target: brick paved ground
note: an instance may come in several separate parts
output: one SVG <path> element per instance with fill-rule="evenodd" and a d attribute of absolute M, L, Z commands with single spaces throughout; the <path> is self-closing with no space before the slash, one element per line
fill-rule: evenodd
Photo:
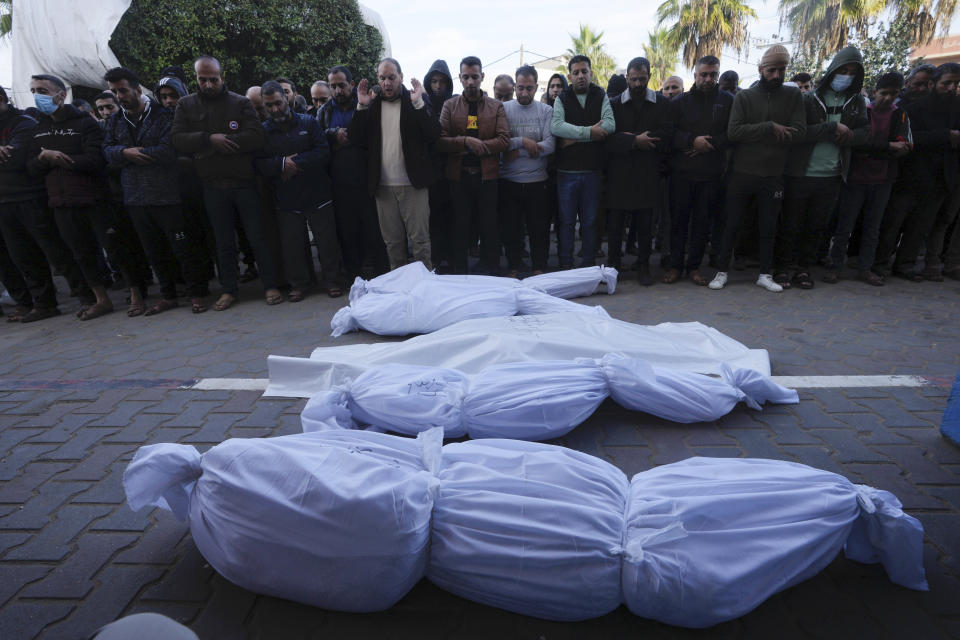
<path fill-rule="evenodd" d="M 218 577 L 200 556 L 185 526 L 165 512 L 133 513 L 125 506 L 120 480 L 123 468 L 139 445 L 157 442 L 191 443 L 203 450 L 229 437 L 260 437 L 298 432 L 301 400 L 261 399 L 256 392 L 186 391 L 138 384 L 130 379 L 266 376 L 266 354 L 307 355 L 314 346 L 330 344 L 328 321 L 341 302 L 315 296 L 298 305 L 264 306 L 251 285 L 244 290 L 248 300 L 226 313 L 192 316 L 186 308 L 151 318 L 127 319 L 122 313 L 84 324 L 69 315 L 32 325 L 0 326 L 0 566 L 0 638 L 82 638 L 103 623 L 135 611 L 159 611 L 188 624 L 204 638 L 461 638 L 708 637 L 715 638 L 821 637 L 960 638 L 960 449 L 940 439 L 937 429 L 951 381 L 960 367 L 960 284 L 896 283 L 879 290 L 854 282 L 774 295 L 760 291 L 746 274 L 735 273 L 726 291 L 714 292 L 685 283 L 644 289 L 625 281 L 616 295 L 590 297 L 589 304 L 603 304 L 614 317 L 641 323 L 700 320 L 748 344 L 769 349 L 775 375 L 918 374 L 940 377 L 941 384 L 917 389 L 839 389 L 802 391 L 800 405 L 769 407 L 760 414 L 741 408 L 713 424 L 673 425 L 608 404 L 560 443 L 602 457 L 630 474 L 693 455 L 764 457 L 800 461 L 895 493 L 926 528 L 925 559 L 931 592 L 915 593 L 892 585 L 879 567 L 858 565 L 839 558 L 821 575 L 774 598 L 741 619 L 701 632 L 680 630 L 633 617 L 623 608 L 601 619 L 575 624 L 553 624 L 468 603 L 423 582 L 388 613 L 359 615 L 329 612 L 247 592 Z M 79 380 L 90 384 L 58 387 L 40 381 Z M 353 334 L 335 342 L 372 341 L 377 337 Z"/>

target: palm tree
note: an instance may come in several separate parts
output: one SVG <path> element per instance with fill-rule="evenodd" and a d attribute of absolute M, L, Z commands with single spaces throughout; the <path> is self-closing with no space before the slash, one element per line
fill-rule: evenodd
<path fill-rule="evenodd" d="M 914 42 L 919 45 L 930 43 L 938 30 L 942 36 L 946 36 L 957 8 L 957 0 L 888 0 L 886 4 L 895 14 L 895 19 L 903 19 L 912 26 L 911 35 Z"/>
<path fill-rule="evenodd" d="M 825 57 L 847 45 L 848 37 L 854 32 L 860 36 L 865 37 L 870 24 L 875 17 L 884 10 L 888 0 L 780 0 L 778 8 L 782 22 L 788 26 L 794 39 L 812 58 L 820 56 Z"/>
<path fill-rule="evenodd" d="M 756 12 L 744 2 L 737 0 L 666 0 L 656 9 L 659 25 L 673 19 L 674 23 L 667 28 L 667 41 L 678 49 L 683 46 L 683 63 L 693 70 L 697 60 L 706 55 L 721 56 L 722 50 L 726 45 L 742 52 L 747 38 L 747 24 L 749 19 L 756 19 Z"/>
<path fill-rule="evenodd" d="M 13 0 L 0 0 L 0 40 L 4 39 L 9 37 L 12 31 L 12 4 Z"/>
<path fill-rule="evenodd" d="M 649 83 L 652 88 L 660 88 L 665 80 L 673 73 L 678 61 L 678 48 L 667 43 L 667 29 L 660 28 L 655 31 L 648 33 L 648 44 L 643 45 L 644 54 L 650 63 L 650 78 Z"/>
<path fill-rule="evenodd" d="M 566 74 L 568 70 L 566 64 L 569 59 L 576 55 L 585 55 L 590 58 L 593 78 L 593 82 L 601 87 L 605 87 L 610 77 L 616 71 L 616 64 L 614 60 L 605 50 L 605 46 L 601 41 L 604 32 L 594 32 L 589 25 L 580 24 L 578 35 L 570 34 L 571 40 L 571 45 L 561 57 L 565 64 L 555 70 Z"/>

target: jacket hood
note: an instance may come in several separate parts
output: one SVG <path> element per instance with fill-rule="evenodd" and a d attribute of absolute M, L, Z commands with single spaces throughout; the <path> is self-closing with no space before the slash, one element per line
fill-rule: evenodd
<path fill-rule="evenodd" d="M 430 83 L 434 75 L 439 74 L 443 75 L 446 79 L 449 85 L 449 89 L 448 94 L 452 94 L 453 88 L 452 77 L 447 64 L 445 60 L 439 59 L 434 61 L 430 68 L 424 77 L 423 84 L 428 93 L 430 90 Z"/>
<path fill-rule="evenodd" d="M 857 47 L 850 45 L 839 51 L 834 57 L 829 66 L 824 73 L 817 87 L 817 93 L 821 94 L 826 90 L 830 88 L 830 81 L 837 70 L 841 67 L 849 63 L 854 63 L 858 66 L 858 71 L 854 80 L 846 92 L 852 94 L 859 93 L 862 89 L 865 75 L 862 55 Z"/>
<path fill-rule="evenodd" d="M 181 98 L 187 95 L 187 91 L 184 85 L 179 78 L 170 76 L 160 78 L 154 89 L 154 94 L 156 94 L 160 87 L 168 86 L 174 88 L 177 92 L 179 97 Z"/>

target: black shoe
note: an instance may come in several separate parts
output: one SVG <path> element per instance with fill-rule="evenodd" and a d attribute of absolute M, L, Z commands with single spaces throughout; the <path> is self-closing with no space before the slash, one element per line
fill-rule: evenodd
<path fill-rule="evenodd" d="M 28 323 L 46 319 L 60 315 L 60 312 L 58 308 L 39 308 L 35 307 L 21 318 L 21 323 Z"/>
<path fill-rule="evenodd" d="M 252 266 L 250 266 L 240 275 L 238 279 L 240 283 L 247 283 L 259 278 L 259 274 L 256 268 Z"/>
<path fill-rule="evenodd" d="M 638 282 L 643 286 L 652 286 L 654 282 L 653 278 L 650 272 L 650 267 L 647 265 L 641 265 L 638 270 Z"/>

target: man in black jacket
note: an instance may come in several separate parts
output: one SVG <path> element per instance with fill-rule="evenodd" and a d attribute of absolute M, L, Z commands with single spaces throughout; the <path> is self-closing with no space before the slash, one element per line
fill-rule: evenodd
<path fill-rule="evenodd" d="M 408 91 L 403 85 L 403 76 L 399 63 L 391 58 L 384 58 L 378 66 L 379 92 L 374 92 L 365 78 L 358 84 L 358 108 L 348 127 L 349 140 L 367 149 L 367 186 L 369 194 L 376 199 L 381 230 L 392 270 L 407 264 L 407 244 L 411 245 L 414 260 L 420 260 L 428 268 L 432 268 L 429 228 L 429 187 L 435 178 L 429 147 L 439 138 L 440 126 L 430 115 L 423 99 L 424 89 L 416 78 L 411 80 L 412 90 Z"/>
<path fill-rule="evenodd" d="M 203 299 L 206 286 L 196 239 L 187 225 L 181 205 L 176 157 L 169 137 L 174 113 L 162 107 L 155 99 L 144 96 L 138 78 L 131 70 L 120 67 L 109 70 L 103 77 L 117 98 L 121 109 L 107 120 L 103 150 L 109 166 L 119 168 L 124 201 L 149 262 L 159 279 L 162 299 L 145 311 L 145 315 L 154 315 L 178 306 L 176 284 L 178 263 L 187 287 L 194 314 L 208 310 Z"/>
<path fill-rule="evenodd" d="M 453 232 L 454 210 L 449 183 L 444 174 L 448 154 L 434 150 L 432 154 L 432 159 L 437 178 L 429 188 L 431 257 L 438 272 L 450 270 L 453 250 Z M 444 102 L 454 96 L 452 78 L 447 63 L 442 58 L 433 62 L 423 81 L 425 92 L 424 99 L 434 119 L 438 124 Z"/>
<path fill-rule="evenodd" d="M 49 205 L 53 208 L 57 225 L 96 299 L 95 303 L 78 314 L 80 320 L 91 320 L 113 311 L 112 303 L 107 295 L 105 278 L 97 261 L 101 245 L 106 252 L 111 265 L 119 269 L 127 283 L 137 283 L 127 245 L 130 240 L 118 231 L 113 209 L 109 205 L 110 192 L 104 173 L 105 162 L 101 148 L 104 132 L 96 122 L 72 106 L 65 104 L 66 89 L 62 79 L 49 75 L 32 76 L 30 85 L 39 114 L 39 122 L 28 153 L 27 169 L 32 175 L 45 177 Z M 137 286 L 130 286 L 130 311 L 142 308 L 142 295 Z"/>
<path fill-rule="evenodd" d="M 670 244 L 671 265 L 664 277 L 664 282 L 670 284 L 679 279 L 684 271 L 695 284 L 704 286 L 708 283 L 699 271 L 711 227 L 716 227 L 716 217 L 722 215 L 721 186 L 725 152 L 729 147 L 727 128 L 734 96 L 718 88 L 719 60 L 714 56 L 705 56 L 699 60 L 695 69 L 695 79 L 693 88 L 671 101 L 670 106 L 674 130 L 670 163 L 671 172 L 670 185 L 671 221 Z M 689 229 L 689 248 L 684 262 L 684 255 Z"/>
<path fill-rule="evenodd" d="M 329 169 L 338 237 L 346 273 L 352 279 L 358 276 L 369 278 L 382 274 L 389 269 L 378 219 L 375 201 L 367 192 L 366 181 L 367 154 L 362 146 L 352 143 L 348 133 L 348 125 L 356 113 L 357 101 L 352 73 L 347 66 L 334 66 L 328 74 L 328 83 L 333 97 L 319 108 L 317 118 L 331 150 Z"/>
<path fill-rule="evenodd" d="M 268 305 L 277 304 L 285 300 L 276 285 L 273 257 L 264 241 L 262 213 L 252 162 L 255 153 L 263 147 L 265 134 L 249 99 L 227 90 L 220 62 L 209 56 L 200 56 L 194 65 L 200 92 L 180 99 L 175 115 L 172 130 L 172 142 L 178 151 L 193 154 L 195 165 L 204 186 L 204 201 L 216 239 L 220 280 L 222 293 L 213 308 L 218 311 L 228 309 L 236 301 L 238 293 L 237 249 L 234 228 L 234 216 L 238 213 L 253 248 Z"/>

